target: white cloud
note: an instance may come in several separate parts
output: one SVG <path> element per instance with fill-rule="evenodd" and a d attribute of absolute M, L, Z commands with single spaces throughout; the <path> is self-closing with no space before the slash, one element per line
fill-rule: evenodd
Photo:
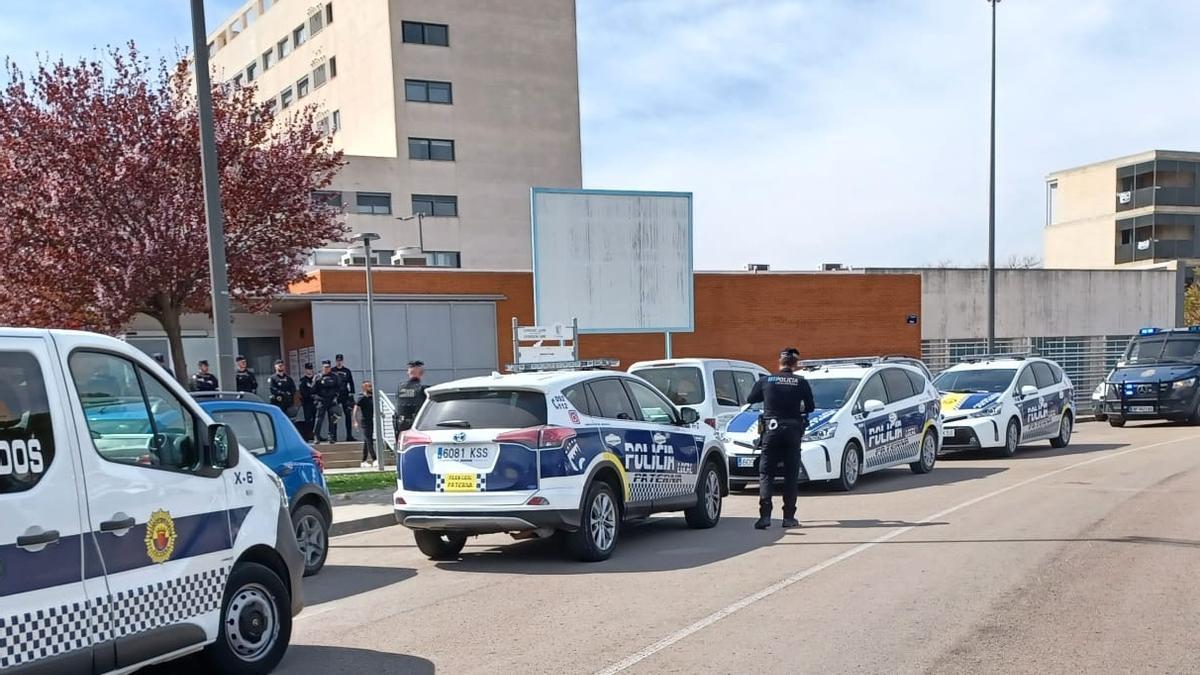
<path fill-rule="evenodd" d="M 696 200 L 696 265 L 702 269 L 739 267 L 746 262 L 769 262 L 778 268 L 811 268 L 825 261 L 865 265 L 910 265 L 949 259 L 972 265 L 986 258 L 989 7 L 983 0 L 885 2 L 818 0 L 579 0 L 585 184 L 594 187 L 692 190 Z M 1041 253 L 1045 174 L 1058 169 L 1152 148 L 1200 149 L 1191 26 L 1200 18 L 1200 7 L 1187 2 L 1139 2 L 1135 9 L 1117 0 L 1007 0 L 999 6 L 997 254 Z"/>

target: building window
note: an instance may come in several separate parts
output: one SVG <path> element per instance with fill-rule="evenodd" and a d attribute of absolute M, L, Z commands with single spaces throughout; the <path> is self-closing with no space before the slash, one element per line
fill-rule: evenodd
<path fill-rule="evenodd" d="M 341 191 L 333 191 L 323 190 L 321 191 L 315 191 L 310 195 L 314 204 L 340 208 L 344 205 Z"/>
<path fill-rule="evenodd" d="M 293 101 L 293 92 L 292 87 L 287 87 L 279 94 L 280 108 L 285 109 L 290 106 Z"/>
<path fill-rule="evenodd" d="M 1057 192 L 1058 184 L 1056 180 L 1054 181 L 1048 181 L 1047 186 L 1046 209 L 1046 225 L 1050 225 L 1056 223 L 1057 203 Z"/>
<path fill-rule="evenodd" d="M 232 23 L 229 28 L 230 39 L 236 38 L 242 31 L 243 28 L 242 23 L 243 19 L 239 18 Z"/>
<path fill-rule="evenodd" d="M 242 81 L 243 75 L 239 73 L 238 75 L 235 75 L 231 82 L 233 87 L 239 87 L 242 85 Z"/>
<path fill-rule="evenodd" d="M 270 8 L 278 0 L 262 0 L 262 8 L 264 12 Z"/>
<path fill-rule="evenodd" d="M 340 130 L 341 126 L 341 119 L 339 110 L 334 110 L 331 116 L 332 133 L 336 134 Z"/>
<path fill-rule="evenodd" d="M 313 70 L 312 77 L 313 87 L 318 88 L 325 84 L 327 77 L 326 72 L 326 64 L 322 63 Z"/>
<path fill-rule="evenodd" d="M 460 253 L 455 251 L 425 251 L 426 267 L 461 268 L 460 256 Z"/>
<path fill-rule="evenodd" d="M 284 38 L 277 43 L 277 51 L 278 59 L 281 60 L 291 53 L 291 40 L 288 38 Z"/>
<path fill-rule="evenodd" d="M 391 195 L 388 193 L 378 193 L 356 192 L 356 210 L 359 214 L 382 215 L 388 215 L 392 213 L 391 204 Z"/>
<path fill-rule="evenodd" d="M 328 3 L 325 7 L 325 22 L 327 25 L 333 23 L 333 7 L 332 3 Z"/>
<path fill-rule="evenodd" d="M 453 140 L 414 138 L 408 138 L 410 159 L 422 160 L 455 161 L 455 144 Z"/>
<path fill-rule="evenodd" d="M 215 43 L 208 43 L 207 47 L 210 60 L 217 52 Z"/>
<path fill-rule="evenodd" d="M 305 76 L 296 83 L 296 90 L 297 98 L 303 98 L 308 95 L 310 88 L 310 84 L 308 76 Z"/>
<path fill-rule="evenodd" d="M 443 46 L 448 46 L 448 25 L 405 21 L 402 23 L 403 43 Z"/>
<path fill-rule="evenodd" d="M 319 134 L 324 135 L 330 135 L 330 121 L 329 116 L 323 116 L 314 123 L 314 125 Z"/>
<path fill-rule="evenodd" d="M 319 10 L 310 16 L 308 22 L 309 30 L 309 34 L 315 36 L 324 26 L 324 15 L 322 11 Z"/>
<path fill-rule="evenodd" d="M 294 29 L 292 33 L 294 43 L 294 47 L 299 47 L 307 41 L 308 35 L 308 29 L 307 24 L 302 24 Z"/>
<path fill-rule="evenodd" d="M 243 16 L 244 23 L 247 28 L 256 20 L 258 15 L 256 9 L 253 4 Z"/>
<path fill-rule="evenodd" d="M 452 84 L 447 82 L 405 79 L 406 101 L 445 104 L 452 104 Z"/>
<path fill-rule="evenodd" d="M 268 107 L 269 111 L 273 114 L 277 114 L 279 111 L 279 101 L 278 97 L 273 97 L 268 103 Z"/>
<path fill-rule="evenodd" d="M 329 75 L 330 79 L 336 78 L 337 74 L 336 57 L 330 57 L 328 62 L 329 68 Z"/>
<path fill-rule="evenodd" d="M 258 65 L 256 61 L 252 61 L 245 69 L 246 82 L 253 82 L 257 76 L 257 69 Z"/>
<path fill-rule="evenodd" d="M 264 72 L 270 69 L 275 64 L 275 50 L 268 50 L 262 54 L 261 62 Z"/>
<path fill-rule="evenodd" d="M 412 212 L 434 217 L 458 217 L 458 204 L 456 196 L 440 195 L 412 195 Z"/>

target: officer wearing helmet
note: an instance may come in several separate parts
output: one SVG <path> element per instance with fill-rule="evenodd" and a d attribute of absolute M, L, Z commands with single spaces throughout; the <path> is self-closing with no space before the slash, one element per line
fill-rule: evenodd
<path fill-rule="evenodd" d="M 763 431 L 760 442 L 762 449 L 759 464 L 760 517 L 754 525 L 756 529 L 765 529 L 770 526 L 772 507 L 772 487 L 777 465 L 782 462 L 784 471 L 783 528 L 799 527 L 799 523 L 795 518 L 798 489 L 801 443 L 807 424 L 807 414 L 814 409 L 813 393 L 806 379 L 795 372 L 799 362 L 799 350 L 787 347 L 779 354 L 779 371 L 756 382 L 747 398 L 748 403 L 763 403 L 763 411 L 760 419 Z"/>

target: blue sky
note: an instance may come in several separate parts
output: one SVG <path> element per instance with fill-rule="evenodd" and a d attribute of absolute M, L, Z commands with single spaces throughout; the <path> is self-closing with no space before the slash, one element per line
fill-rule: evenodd
<path fill-rule="evenodd" d="M 982 0 L 578 0 L 585 186 L 695 192 L 697 268 L 726 269 L 757 261 L 788 269 L 810 269 L 822 262 L 868 265 L 977 264 L 986 258 L 989 6 Z M 999 7 L 997 255 L 1041 255 L 1045 175 L 1051 171 L 1153 148 L 1200 150 L 1200 77 L 1194 27 L 1200 24 L 1200 3 L 1188 0 L 1004 0 Z M 38 52 L 80 57 L 100 43 L 133 39 L 148 50 L 169 53 L 190 43 L 186 0 L 122 0 L 118 2 L 44 0 L 38 3 L 5 2 L 0 27 L 0 51 L 25 64 Z M 210 22 L 224 18 L 241 2 L 207 0 Z"/>

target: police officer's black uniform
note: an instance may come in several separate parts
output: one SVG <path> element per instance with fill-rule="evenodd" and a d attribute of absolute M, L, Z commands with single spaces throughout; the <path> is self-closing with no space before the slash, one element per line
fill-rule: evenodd
<path fill-rule="evenodd" d="M 237 392 L 257 393 L 258 383 L 254 372 L 248 368 L 243 369 L 239 367 L 235 375 L 235 387 Z M 245 358 L 239 355 L 236 360 L 241 363 L 245 363 Z"/>
<path fill-rule="evenodd" d="M 756 382 L 747 398 L 749 403 L 763 403 L 762 423 L 764 431 L 760 441 L 762 449 L 759 462 L 760 519 L 754 525 L 759 530 L 769 526 L 772 507 L 771 491 L 777 465 L 782 461 L 784 469 L 783 515 L 785 528 L 797 526 L 795 518 L 802 437 L 807 426 L 807 415 L 814 407 L 812 391 L 806 379 L 792 370 L 798 361 L 798 352 L 790 348 L 781 354 L 781 370 Z"/>
<path fill-rule="evenodd" d="M 303 414 L 304 426 L 301 431 L 305 434 L 305 440 L 312 441 L 315 434 L 315 426 L 316 404 L 314 396 L 314 377 L 310 374 L 313 367 L 311 363 L 304 363 L 306 373 L 299 378 L 298 387 Z"/>
<path fill-rule="evenodd" d="M 352 414 L 354 406 L 354 382 L 351 370 L 340 364 L 331 369 L 334 374 L 338 376 L 344 387 L 337 398 L 343 410 L 346 433 L 346 439 L 351 442 L 355 440 L 352 431 Z M 337 354 L 334 359 L 340 363 L 344 358 L 342 354 Z"/>
<path fill-rule="evenodd" d="M 217 377 L 212 372 L 200 372 L 198 371 L 191 376 L 191 390 L 196 392 L 215 391 L 219 390 L 219 385 Z M 209 365 L 207 360 L 201 360 L 198 365 L 203 366 Z"/>
<path fill-rule="evenodd" d="M 296 391 L 296 384 L 288 374 L 284 373 L 274 372 L 269 379 L 270 402 L 278 407 L 286 414 L 293 403 Z"/>
<path fill-rule="evenodd" d="M 335 373 L 323 373 L 315 378 L 313 386 L 317 409 L 314 431 L 318 441 L 323 441 L 327 439 L 322 437 L 322 424 L 328 419 L 329 442 L 337 443 L 337 416 L 340 409 L 339 396 L 341 389 L 341 380 Z M 322 365 L 328 365 L 329 361 L 324 361 Z"/>
<path fill-rule="evenodd" d="M 427 398 L 424 386 L 419 378 L 414 377 L 401 384 L 397 392 L 397 408 L 393 419 L 397 436 L 401 432 L 412 428 L 416 415 Z M 422 361 L 413 361 L 407 364 L 411 367 L 420 367 L 424 365 Z"/>

